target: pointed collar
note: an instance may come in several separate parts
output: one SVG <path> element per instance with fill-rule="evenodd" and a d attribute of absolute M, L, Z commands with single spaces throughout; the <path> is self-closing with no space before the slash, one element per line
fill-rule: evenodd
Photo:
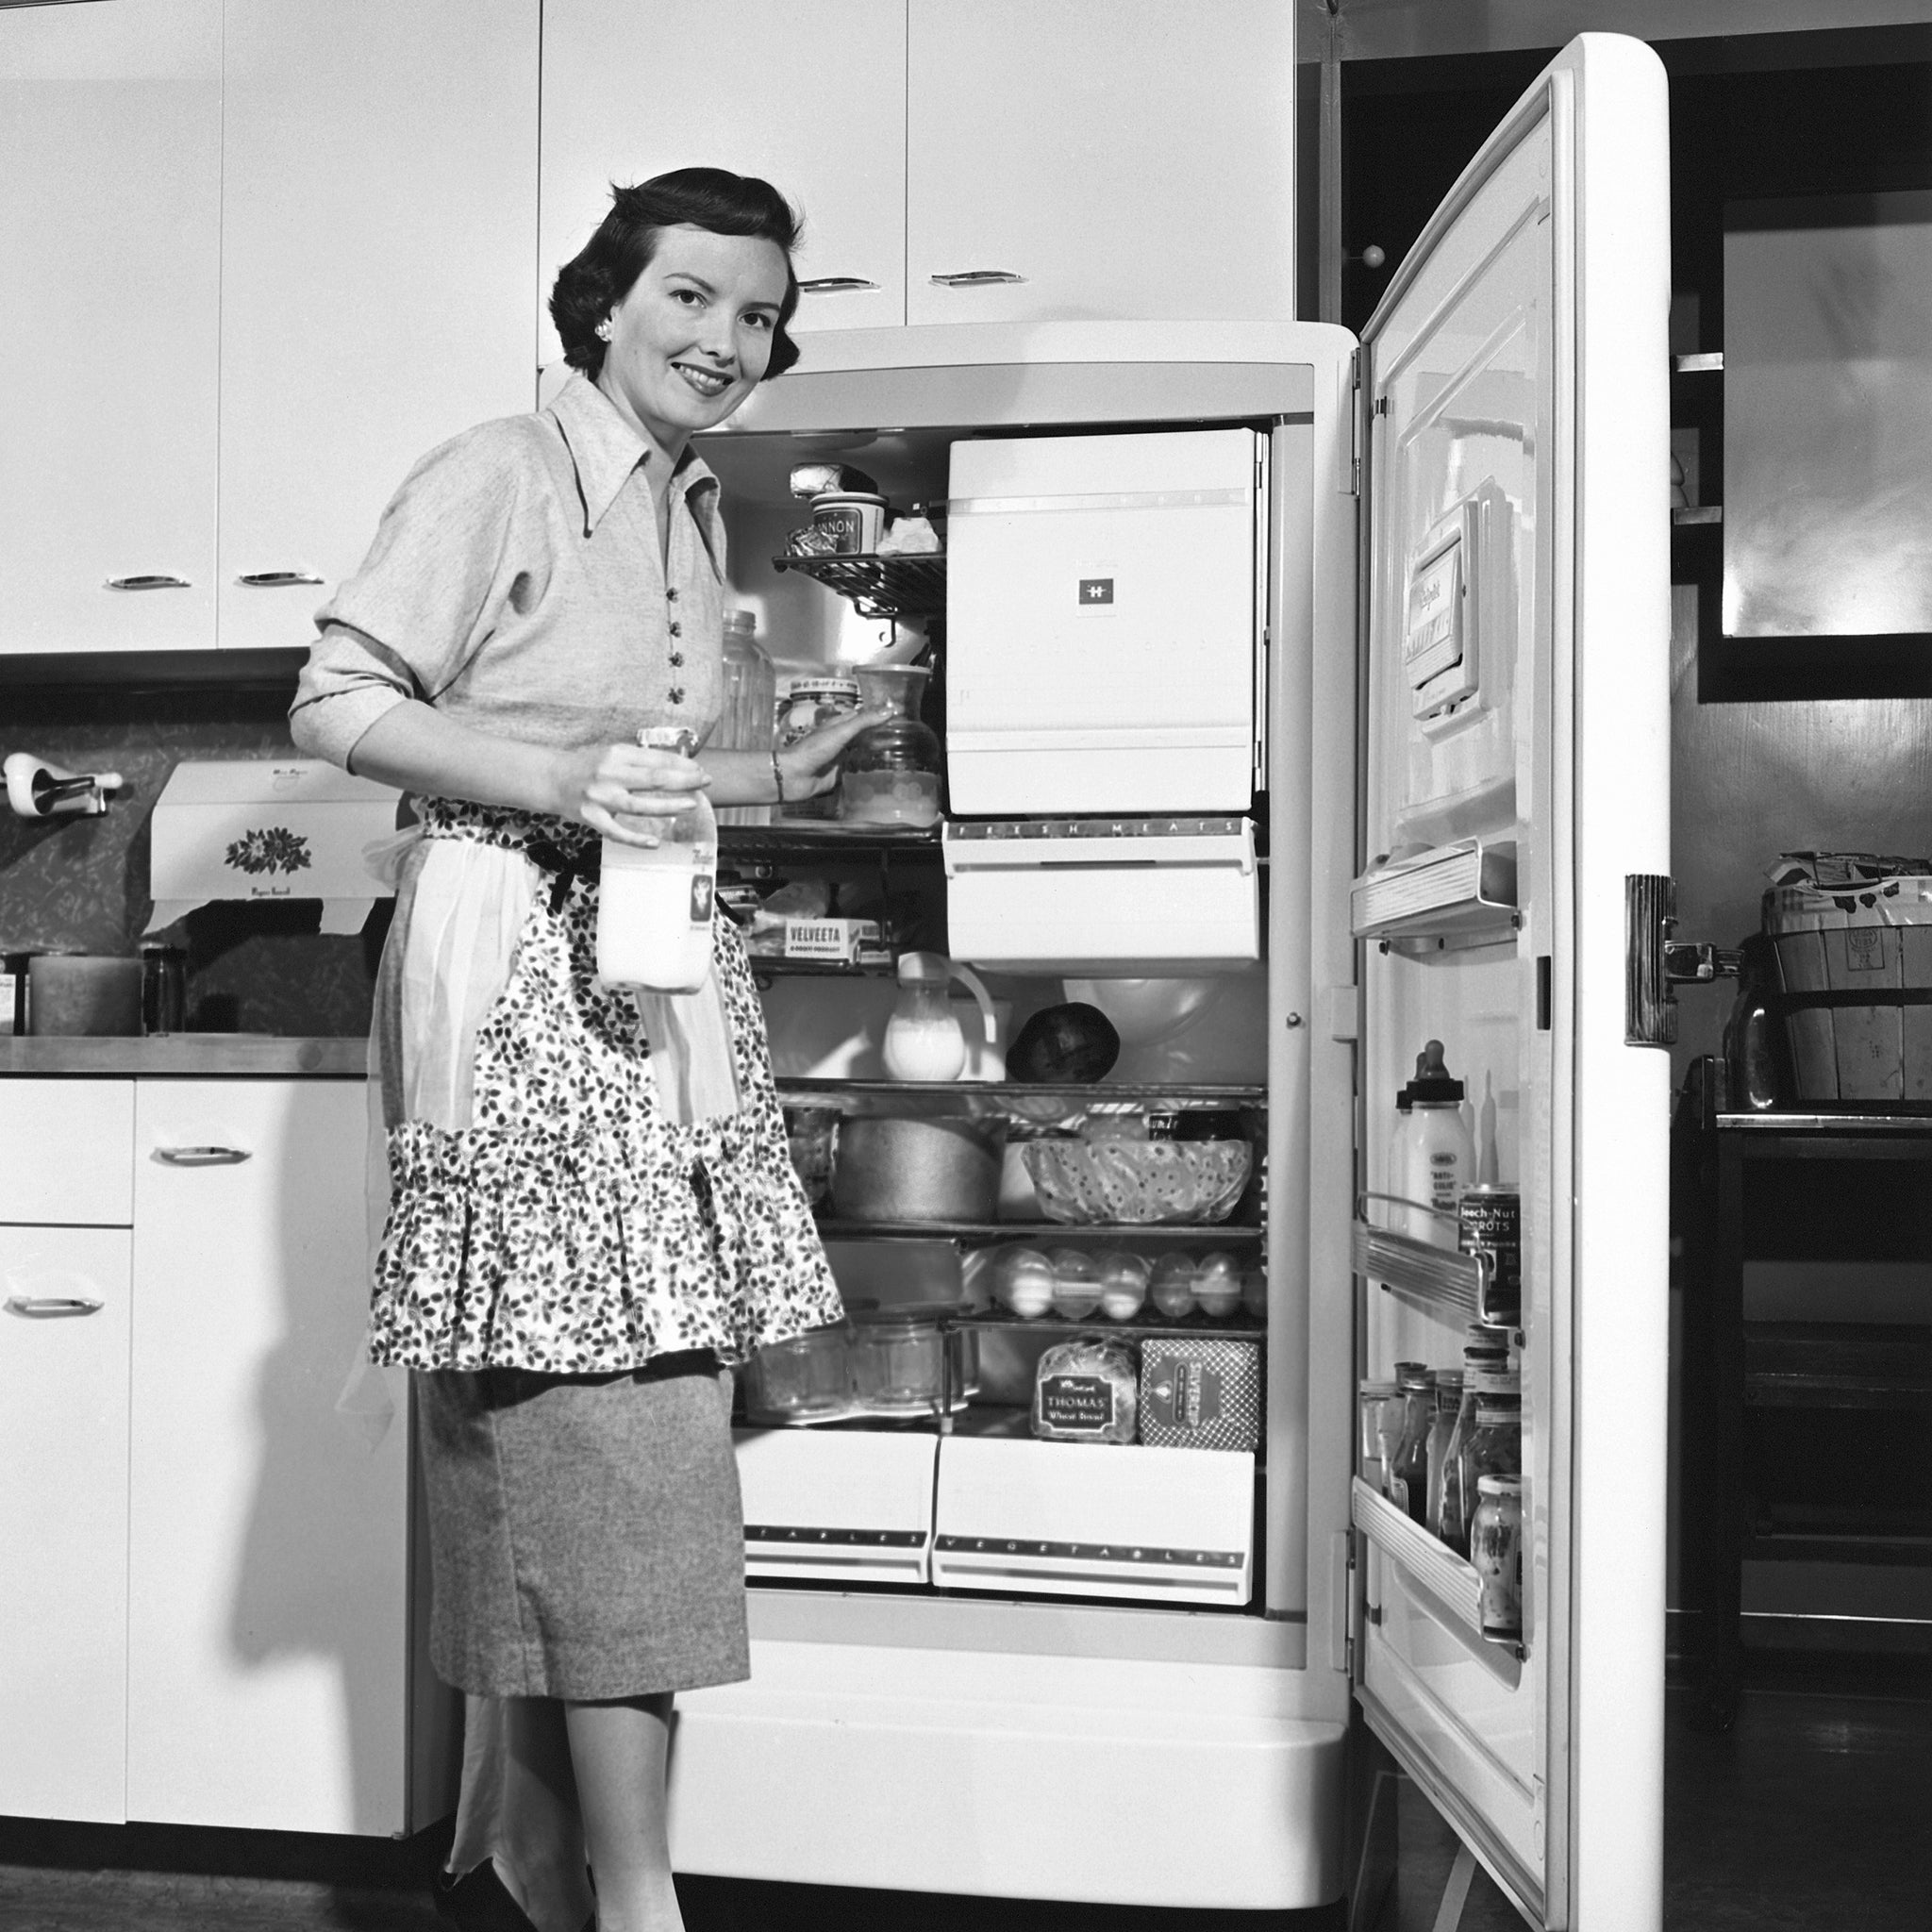
<path fill-rule="evenodd" d="M 627 482 L 646 461 L 659 455 L 581 372 L 575 373 L 551 404 L 548 411 L 559 427 L 575 469 L 587 537 L 595 529 Z M 673 473 L 702 526 L 714 510 L 719 486 L 706 463 L 688 446 Z"/>

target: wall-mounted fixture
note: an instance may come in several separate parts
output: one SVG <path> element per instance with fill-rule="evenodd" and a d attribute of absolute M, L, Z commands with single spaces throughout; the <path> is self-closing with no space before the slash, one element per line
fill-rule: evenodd
<path fill-rule="evenodd" d="M 99 815 L 108 811 L 108 794 L 121 789 L 125 781 L 119 773 L 78 774 L 52 764 L 31 753 L 20 752 L 8 755 L 0 765 L 8 803 L 15 813 L 26 818 L 43 818 L 58 815 Z"/>

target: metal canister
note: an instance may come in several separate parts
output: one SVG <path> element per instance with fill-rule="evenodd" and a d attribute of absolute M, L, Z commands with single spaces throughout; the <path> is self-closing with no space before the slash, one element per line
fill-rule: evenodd
<path fill-rule="evenodd" d="M 1471 1523 L 1470 1559 L 1480 1581 L 1479 1614 L 1484 1637 L 1501 1641 L 1520 1641 L 1522 1630 L 1522 1482 L 1519 1476 L 1484 1476 L 1479 1479 L 1477 1506 Z"/>
<path fill-rule="evenodd" d="M 142 942 L 140 951 L 142 972 L 142 993 L 143 1032 L 150 1035 L 175 1034 L 184 1030 L 186 1003 L 186 954 L 182 949 L 160 942 Z"/>
<path fill-rule="evenodd" d="M 1457 1202 L 1457 1246 L 1464 1254 L 1484 1251 L 1494 1258 L 1491 1283 L 1479 1317 L 1488 1324 L 1514 1324 L 1521 1315 L 1521 1199 L 1517 1189 L 1481 1182 L 1463 1191 Z"/>

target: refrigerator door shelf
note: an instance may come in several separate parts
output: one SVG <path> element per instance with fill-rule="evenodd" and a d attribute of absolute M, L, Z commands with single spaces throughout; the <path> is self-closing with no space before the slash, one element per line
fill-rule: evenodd
<path fill-rule="evenodd" d="M 1515 848 L 1471 839 L 1365 874 L 1351 890 L 1352 927 L 1357 938 L 1382 942 L 1387 948 L 1412 954 L 1493 943 L 1512 938 L 1519 924 Z"/>
<path fill-rule="evenodd" d="M 1484 1634 L 1480 1614 L 1481 1580 L 1474 1567 L 1357 1476 L 1352 1484 L 1352 1519 L 1373 1547 L 1406 1573 L 1431 1600 L 1441 1623 L 1512 1688 L 1521 1680 L 1516 1666 L 1526 1654 L 1520 1641 L 1494 1639 Z"/>
<path fill-rule="evenodd" d="M 1107 1446 L 954 1437 L 941 1442 L 932 1578 L 938 1587 L 1006 1594 L 1046 1594 L 1240 1607 L 1252 1595 L 1255 1458 L 1251 1454 L 1141 1445 Z"/>
<path fill-rule="evenodd" d="M 743 1505 L 747 1577 L 753 1581 L 807 1579 L 921 1586 L 929 1582 L 936 1436 L 922 1434 L 874 1433 L 827 1435 L 802 1429 L 738 1430 L 735 1441 Z"/>
<path fill-rule="evenodd" d="M 1071 974 L 1164 976 L 1229 970 L 1260 958 L 1259 898 L 1252 821 L 1230 818 L 1054 820 L 947 825 L 944 838 L 949 940 L 954 956 L 1001 970 Z"/>

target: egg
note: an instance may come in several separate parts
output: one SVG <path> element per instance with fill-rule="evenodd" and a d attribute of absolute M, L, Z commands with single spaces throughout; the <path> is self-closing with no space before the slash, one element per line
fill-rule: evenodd
<path fill-rule="evenodd" d="M 1019 1246 L 1002 1249 L 994 1266 L 994 1298 L 1017 1317 L 1031 1320 L 1045 1314 L 1053 1305 L 1055 1286 L 1054 1267 L 1044 1253 L 1031 1248 Z"/>
<path fill-rule="evenodd" d="M 1268 1282 L 1265 1271 L 1257 1267 L 1243 1273 L 1241 1289 L 1241 1306 L 1244 1313 L 1257 1322 L 1265 1320 L 1268 1312 Z"/>
<path fill-rule="evenodd" d="M 1150 1291 L 1154 1305 L 1160 1314 L 1171 1320 L 1179 1320 L 1192 1312 L 1196 1305 L 1197 1264 L 1191 1255 L 1177 1251 L 1164 1255 L 1154 1264 L 1151 1274 Z"/>
<path fill-rule="evenodd" d="M 1224 1251 L 1210 1251 L 1200 1257 L 1195 1292 L 1201 1310 L 1210 1318 L 1223 1319 L 1233 1314 L 1241 1303 L 1242 1275 L 1237 1257 Z"/>
<path fill-rule="evenodd" d="M 1084 1250 L 1063 1247 L 1049 1251 L 1047 1257 L 1053 1267 L 1055 1281 L 1053 1303 L 1055 1313 L 1066 1320 L 1081 1321 L 1091 1315 L 1101 1300 L 1101 1271 L 1097 1258 Z"/>
<path fill-rule="evenodd" d="M 1130 1321 L 1140 1312 L 1148 1293 L 1149 1273 L 1147 1261 L 1130 1250 L 1107 1250 L 1097 1257 L 1100 1273 L 1100 1310 L 1108 1319 L 1120 1322 Z"/>

